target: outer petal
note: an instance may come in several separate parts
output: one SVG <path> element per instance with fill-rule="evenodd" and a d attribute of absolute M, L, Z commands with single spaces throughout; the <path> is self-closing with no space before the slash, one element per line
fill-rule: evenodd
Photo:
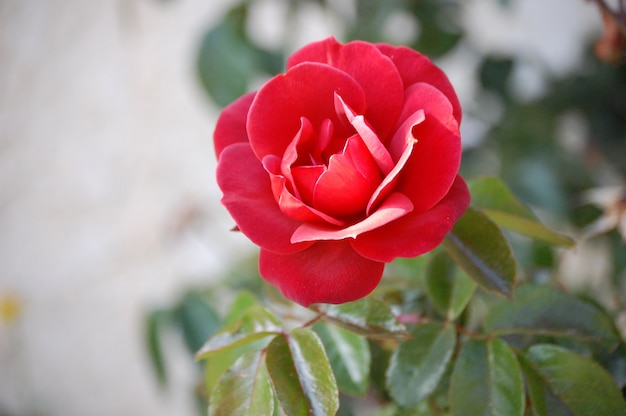
<path fill-rule="evenodd" d="M 391 58 L 398 70 L 403 80 L 405 89 L 417 82 L 425 82 L 439 89 L 449 100 L 454 109 L 453 113 L 459 125 L 460 124 L 462 115 L 461 107 L 456 93 L 449 80 L 443 71 L 433 64 L 429 58 L 409 48 L 401 46 L 396 47 L 386 44 L 378 44 L 377 46 L 382 53 Z"/>
<path fill-rule="evenodd" d="M 292 244 L 290 240 L 291 236 L 301 223 L 286 217 L 281 211 L 273 195 L 268 174 L 254 155 L 248 143 L 236 143 L 225 148 L 222 152 L 218 163 L 216 175 L 218 184 L 223 193 L 222 203 L 230 213 L 238 227 L 251 241 L 265 249 L 285 254 L 298 252 L 308 247 L 313 243 Z"/>
<path fill-rule="evenodd" d="M 231 144 L 242 142 L 248 142 L 248 138 L 246 128 L 246 123 L 248 111 L 256 93 L 252 92 L 239 98 L 223 109 L 217 122 L 214 133 L 214 148 L 218 158 L 224 148 Z"/>
<path fill-rule="evenodd" d="M 305 250 L 291 255 L 281 255 L 264 250 L 260 251 L 259 264 L 260 274 L 269 282 L 279 288 L 284 296 L 304 306 L 314 303 L 344 303 L 359 299 L 367 295 L 379 284 L 384 268 L 384 263 L 370 260 L 363 257 L 356 253 L 347 241 L 332 241 L 328 242 L 319 242 Z"/>
<path fill-rule="evenodd" d="M 360 254 L 371 259 L 384 262 L 390 262 L 398 257 L 414 257 L 425 253 L 434 249 L 442 242 L 445 236 L 453 227 L 455 223 L 465 212 L 470 202 L 470 193 L 462 177 L 457 176 L 455 181 L 449 192 L 437 205 L 427 212 L 420 213 L 415 211 L 382 227 L 360 235 L 355 240 L 351 240 L 352 247 Z"/>
<path fill-rule="evenodd" d="M 380 52 L 376 46 L 370 43 L 362 41 L 355 41 L 344 44 L 337 42 L 332 36 L 324 40 L 309 44 L 294 53 L 287 62 L 287 67 L 290 68 L 303 62 L 318 62 L 327 64 L 340 69 L 353 76 L 364 89 L 367 101 L 367 109 L 364 116 L 381 137 L 385 137 L 391 130 L 397 119 L 402 103 L 404 86 L 397 68 L 389 58 Z"/>
<path fill-rule="evenodd" d="M 266 154 L 273 154 L 282 157 L 286 149 L 301 128 L 301 117 L 306 117 L 311 123 L 314 129 L 319 129 L 329 119 L 335 127 L 335 135 L 344 138 L 351 136 L 352 132 L 340 122 L 334 108 L 334 95 L 337 91 L 357 111 L 363 111 L 366 102 L 363 91 L 356 81 L 348 74 L 330 66 L 317 63 L 304 63 L 291 68 L 286 74 L 276 76 L 267 82 L 258 92 L 250 108 L 247 125 L 248 136 L 254 152 L 260 161 Z"/>

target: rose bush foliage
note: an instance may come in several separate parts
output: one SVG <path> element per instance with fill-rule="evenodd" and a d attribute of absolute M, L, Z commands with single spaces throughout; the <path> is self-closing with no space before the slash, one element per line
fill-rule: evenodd
<path fill-rule="evenodd" d="M 461 157 L 460 123 L 461 110 L 457 96 L 445 74 L 426 57 L 409 48 L 356 41 L 344 44 L 330 38 L 304 46 L 288 59 L 286 72 L 272 78 L 256 92 L 245 95 L 226 107 L 221 114 L 214 133 L 214 143 L 218 161 L 216 177 L 223 194 L 222 202 L 233 218 L 238 229 L 260 247 L 259 273 L 289 298 L 305 306 L 316 302 L 341 303 L 356 300 L 369 294 L 379 283 L 386 263 L 398 257 L 414 257 L 436 248 L 469 206 L 470 196 L 465 182 L 458 174 Z"/>

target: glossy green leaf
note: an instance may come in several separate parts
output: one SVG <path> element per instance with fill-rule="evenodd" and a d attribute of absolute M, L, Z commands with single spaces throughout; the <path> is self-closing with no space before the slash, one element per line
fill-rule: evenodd
<path fill-rule="evenodd" d="M 534 214 L 515 197 L 500 179 L 493 177 L 485 177 L 468 183 L 472 197 L 472 205 L 479 208 L 497 224 L 531 238 L 555 245 L 569 247 L 575 246 L 575 242 L 570 238 L 556 232 L 541 224 Z"/>
<path fill-rule="evenodd" d="M 520 334 L 543 335 L 574 338 L 602 343 L 609 347 L 614 346 L 619 340 L 619 336 L 614 328 L 612 321 L 601 309 L 590 303 L 547 286 L 527 285 L 517 288 L 515 302 L 503 301 L 496 302 L 490 307 L 484 319 L 485 332 L 501 334 Z"/>
<path fill-rule="evenodd" d="M 394 401 L 404 407 L 412 407 L 432 393 L 437 387 L 447 367 L 456 344 L 456 335 L 453 327 L 449 325 L 445 326 L 438 323 L 428 323 L 416 326 L 411 332 L 412 338 L 401 343 L 392 354 L 386 376 L 388 390 Z"/>
<path fill-rule="evenodd" d="M 260 351 L 251 351 L 241 356 L 233 366 L 221 377 L 217 386 L 210 396 L 208 410 L 209 416 L 231 416 L 272 415 L 274 411 L 274 398 L 271 383 L 264 362 L 264 353 Z"/>
<path fill-rule="evenodd" d="M 524 391 L 520 367 L 515 355 L 503 341 L 498 338 L 494 338 L 486 341 L 469 339 L 463 347 L 456 362 L 451 378 L 450 395 L 451 415 L 456 416 L 499 416 L 503 415 L 512 416 L 522 416 L 524 411 Z"/>
<path fill-rule="evenodd" d="M 622 416 L 626 415 L 626 407 L 621 393 L 616 384 L 607 371 L 598 364 L 590 359 L 579 355 L 555 345 L 535 345 L 529 349 L 526 355 L 528 360 L 522 361 L 526 372 L 533 411 L 536 416 L 551 416 L 555 414 L 566 414 L 565 409 L 575 416 Z"/>
<path fill-rule="evenodd" d="M 391 309 L 385 304 L 370 298 L 365 298 L 355 302 L 346 303 L 339 305 L 331 305 L 320 311 L 326 319 L 335 323 L 343 327 L 348 330 L 367 337 L 374 338 L 406 338 L 408 334 L 404 325 L 400 324 L 397 320 Z"/>
<path fill-rule="evenodd" d="M 266 365 L 272 381 L 277 398 L 285 414 L 292 416 L 308 415 L 319 416 L 335 415 L 339 407 L 338 388 L 329 362 L 322 343 L 316 334 L 309 328 L 297 328 L 288 334 L 276 337 L 270 344 L 267 349 Z"/>
<path fill-rule="evenodd" d="M 161 310 L 155 310 L 149 314 L 146 320 L 146 342 L 151 363 L 156 374 L 159 384 L 163 386 L 167 383 L 167 375 L 164 360 L 160 336 L 163 330 L 164 325 L 171 319 L 171 315 L 169 311 Z"/>
<path fill-rule="evenodd" d="M 219 316 L 212 306 L 208 302 L 204 296 L 197 292 L 188 292 L 184 297 L 176 311 L 178 319 L 182 327 L 185 340 L 188 347 L 191 352 L 197 351 L 207 339 L 221 328 L 221 321 Z"/>
<path fill-rule="evenodd" d="M 301 385 L 288 342 L 286 336 L 282 335 L 274 338 L 267 348 L 266 364 L 274 389 L 277 399 L 281 407 L 286 414 L 296 416 L 301 416 L 308 415 L 310 406 Z"/>
<path fill-rule="evenodd" d="M 208 357 L 226 349 L 234 350 L 242 346 L 256 342 L 265 338 L 273 337 L 282 331 L 275 317 L 268 311 L 260 307 L 253 307 L 243 316 L 238 325 L 232 330 L 226 330 L 218 333 L 211 337 L 200 349 L 196 354 L 196 359 L 200 360 Z"/>
<path fill-rule="evenodd" d="M 501 230 L 484 214 L 470 206 L 465 214 L 456 224 L 444 241 L 445 248 L 458 265 L 477 283 L 485 290 L 510 298 L 513 296 L 513 290 L 516 280 L 516 262 L 510 247 Z"/>
<path fill-rule="evenodd" d="M 470 300 L 476 288 L 476 283 L 460 270 L 448 255 L 444 252 L 440 252 L 432 256 L 426 269 L 425 278 L 428 292 L 436 308 L 450 320 L 454 320 L 464 309 Z"/>
<path fill-rule="evenodd" d="M 347 394 L 358 396 L 364 395 L 367 390 L 370 372 L 370 367 L 371 357 L 369 345 L 365 338 L 354 333 L 343 329 L 335 325 L 329 325 L 323 322 L 319 322 L 315 324 L 314 329 L 320 337 L 323 343 L 340 391 Z"/>
<path fill-rule="evenodd" d="M 222 376 L 237 360 L 240 357 L 244 354 L 251 351 L 259 351 L 267 347 L 272 339 L 272 335 L 268 335 L 257 339 L 251 338 L 244 340 L 248 342 L 240 342 L 233 346 L 214 351 L 201 357 L 204 362 L 204 381 L 207 392 L 211 392 L 215 387 Z"/>

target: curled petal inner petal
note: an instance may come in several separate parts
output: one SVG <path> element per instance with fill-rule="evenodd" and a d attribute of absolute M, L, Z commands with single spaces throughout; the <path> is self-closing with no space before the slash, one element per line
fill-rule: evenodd
<path fill-rule="evenodd" d="M 319 177 L 315 185 L 313 197 L 313 206 L 318 209 L 332 216 L 340 217 L 363 212 L 372 193 L 380 182 L 381 178 L 379 170 L 360 137 L 356 134 L 347 141 L 343 152 L 331 156 L 328 167 Z"/>
<path fill-rule="evenodd" d="M 326 240 L 339 240 L 349 238 L 355 238 L 361 234 L 378 228 L 402 217 L 413 210 L 413 206 L 410 200 L 402 194 L 395 193 L 390 195 L 376 211 L 362 221 L 348 227 L 342 228 L 325 224 L 315 224 L 307 223 L 303 224 L 292 234 L 291 241 L 297 243 L 309 241 Z"/>
<path fill-rule="evenodd" d="M 398 180 L 398 177 L 402 171 L 413 151 L 414 146 L 417 141 L 413 136 L 412 131 L 414 127 L 425 120 L 424 112 L 420 110 L 407 119 L 397 131 L 391 141 L 391 148 L 393 156 L 398 154 L 398 160 L 395 166 L 373 193 L 367 205 L 367 214 L 369 215 L 371 212 L 393 189 Z"/>
<path fill-rule="evenodd" d="M 363 116 L 362 115 L 358 115 L 348 106 L 340 95 L 335 92 L 335 104 L 338 114 L 344 114 L 363 140 L 383 174 L 387 174 L 392 169 L 394 164 L 391 156 L 377 135 L 367 124 Z"/>

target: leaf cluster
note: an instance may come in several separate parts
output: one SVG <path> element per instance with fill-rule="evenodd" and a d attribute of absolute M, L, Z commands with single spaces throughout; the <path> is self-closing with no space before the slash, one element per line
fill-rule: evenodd
<path fill-rule="evenodd" d="M 551 285 L 518 282 L 519 269 L 503 228 L 552 245 L 571 247 L 574 241 L 544 226 L 498 179 L 487 177 L 471 181 L 472 207 L 451 232 L 441 248 L 426 256 L 392 263 L 384 284 L 365 300 L 339 305 L 315 305 L 306 309 L 286 300 L 270 287 L 260 294 L 241 290 L 222 317 L 208 300 L 192 292 L 175 308 L 187 339 L 192 341 L 201 328 L 210 335 L 204 344 L 188 343 L 204 366 L 201 387 L 209 415 L 360 415 L 365 405 L 371 414 L 400 416 L 415 415 L 626 415 L 626 407 L 620 390 L 626 383 L 626 347 L 609 314 L 595 303 L 567 293 Z M 149 344 L 157 371 L 164 378 L 156 328 L 166 312 L 157 310 L 150 318 Z"/>

